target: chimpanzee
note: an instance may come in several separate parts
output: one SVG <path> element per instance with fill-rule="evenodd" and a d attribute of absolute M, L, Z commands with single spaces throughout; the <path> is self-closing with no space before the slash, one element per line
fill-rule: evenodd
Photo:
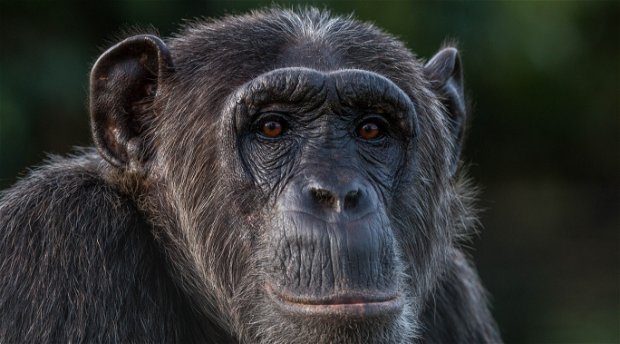
<path fill-rule="evenodd" d="M 501 342 L 478 277 L 460 246 L 475 225 L 472 194 L 460 167 L 460 150 L 466 113 L 460 57 L 454 47 L 446 47 L 425 63 L 415 57 L 401 42 L 370 24 L 311 8 L 294 10 L 273 8 L 216 20 L 191 22 L 176 36 L 163 40 L 152 34 L 133 35 L 105 51 L 92 68 L 90 80 L 90 120 L 95 148 L 79 149 L 70 157 L 53 157 L 3 193 L 0 203 L 0 343 L 232 343 L 322 343 Z"/>

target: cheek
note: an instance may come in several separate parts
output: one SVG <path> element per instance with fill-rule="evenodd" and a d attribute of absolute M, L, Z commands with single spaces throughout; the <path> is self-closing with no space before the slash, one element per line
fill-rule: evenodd
<path fill-rule="evenodd" d="M 293 140 L 282 140 L 276 143 L 249 142 L 243 146 L 244 148 L 242 154 L 244 163 L 255 184 L 262 188 L 265 193 L 275 189 L 279 183 L 290 175 L 296 164 L 299 148 L 297 143 Z"/>
<path fill-rule="evenodd" d="M 361 158 L 359 164 L 361 164 L 360 168 L 376 186 L 377 192 L 382 196 L 382 200 L 387 204 L 391 204 L 391 198 L 389 195 L 389 190 L 393 190 L 398 180 L 399 174 L 405 164 L 405 160 L 402 153 L 396 150 L 382 151 L 375 150 L 373 151 L 360 154 Z M 388 194 L 385 193 L 387 190 Z"/>

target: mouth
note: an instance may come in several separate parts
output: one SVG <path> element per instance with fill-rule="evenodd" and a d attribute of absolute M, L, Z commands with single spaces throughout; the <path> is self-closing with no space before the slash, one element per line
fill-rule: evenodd
<path fill-rule="evenodd" d="M 321 316 L 336 316 L 346 318 L 357 318 L 380 317 L 395 315 L 401 312 L 403 307 L 402 299 L 397 293 L 370 292 L 352 291 L 331 295 L 315 297 L 292 295 L 288 293 L 278 292 L 272 287 L 268 286 L 267 290 L 269 295 L 282 310 L 291 314 Z"/>

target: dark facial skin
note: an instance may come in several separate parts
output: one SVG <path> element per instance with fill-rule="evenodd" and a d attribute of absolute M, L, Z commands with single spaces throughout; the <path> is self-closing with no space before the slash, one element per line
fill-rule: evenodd
<path fill-rule="evenodd" d="M 269 342 L 274 334 L 284 331 L 315 339 L 321 328 L 331 328 L 325 342 L 349 340 L 395 341 L 404 332 L 398 328 L 411 310 L 401 251 L 389 216 L 395 189 L 409 165 L 408 156 L 417 143 L 416 135 L 418 128 L 415 107 L 403 90 L 384 76 L 369 71 L 350 69 L 327 72 L 298 67 L 286 67 L 262 74 L 239 87 L 229 98 L 220 121 L 221 133 L 231 141 L 221 149 L 238 151 L 238 158 L 225 154 L 222 164 L 231 170 L 239 170 L 241 183 L 247 183 L 261 206 L 255 216 L 265 221 L 261 226 L 242 229 L 254 233 L 253 245 L 260 278 L 252 282 L 254 299 L 248 309 L 241 312 L 242 322 L 256 322 L 247 315 L 252 314 L 267 326 L 282 326 L 280 330 L 269 331 L 263 340 Z"/>
<path fill-rule="evenodd" d="M 386 215 L 395 181 L 415 133 L 415 110 L 407 96 L 394 83 L 374 73 L 358 70 L 349 70 L 327 73 L 301 68 L 285 68 L 262 75 L 243 86 L 236 96 L 231 118 L 234 122 L 241 158 L 248 173 L 262 190 L 269 195 L 274 205 L 269 214 L 270 222 L 267 242 L 273 253 L 267 262 L 269 278 L 265 287 L 272 300 L 287 312 L 358 317 L 371 316 L 388 316 L 402 311 L 402 296 L 399 289 L 398 268 L 394 235 Z"/>

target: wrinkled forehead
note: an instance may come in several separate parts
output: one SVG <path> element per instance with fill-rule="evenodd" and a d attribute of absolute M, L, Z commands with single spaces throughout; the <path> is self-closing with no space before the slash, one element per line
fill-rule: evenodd
<path fill-rule="evenodd" d="M 398 86 L 388 79 L 376 73 L 362 70 L 348 69 L 329 72 L 323 72 L 311 69 L 299 67 L 279 69 L 260 75 L 237 89 L 228 103 L 232 106 L 241 106 L 249 113 L 263 109 L 275 104 L 280 105 L 289 105 L 304 109 L 312 109 L 320 107 L 327 107 L 336 112 L 340 109 L 371 111 L 378 113 L 388 113 L 392 116 L 402 120 L 411 118 L 415 109 L 408 96 Z"/>

